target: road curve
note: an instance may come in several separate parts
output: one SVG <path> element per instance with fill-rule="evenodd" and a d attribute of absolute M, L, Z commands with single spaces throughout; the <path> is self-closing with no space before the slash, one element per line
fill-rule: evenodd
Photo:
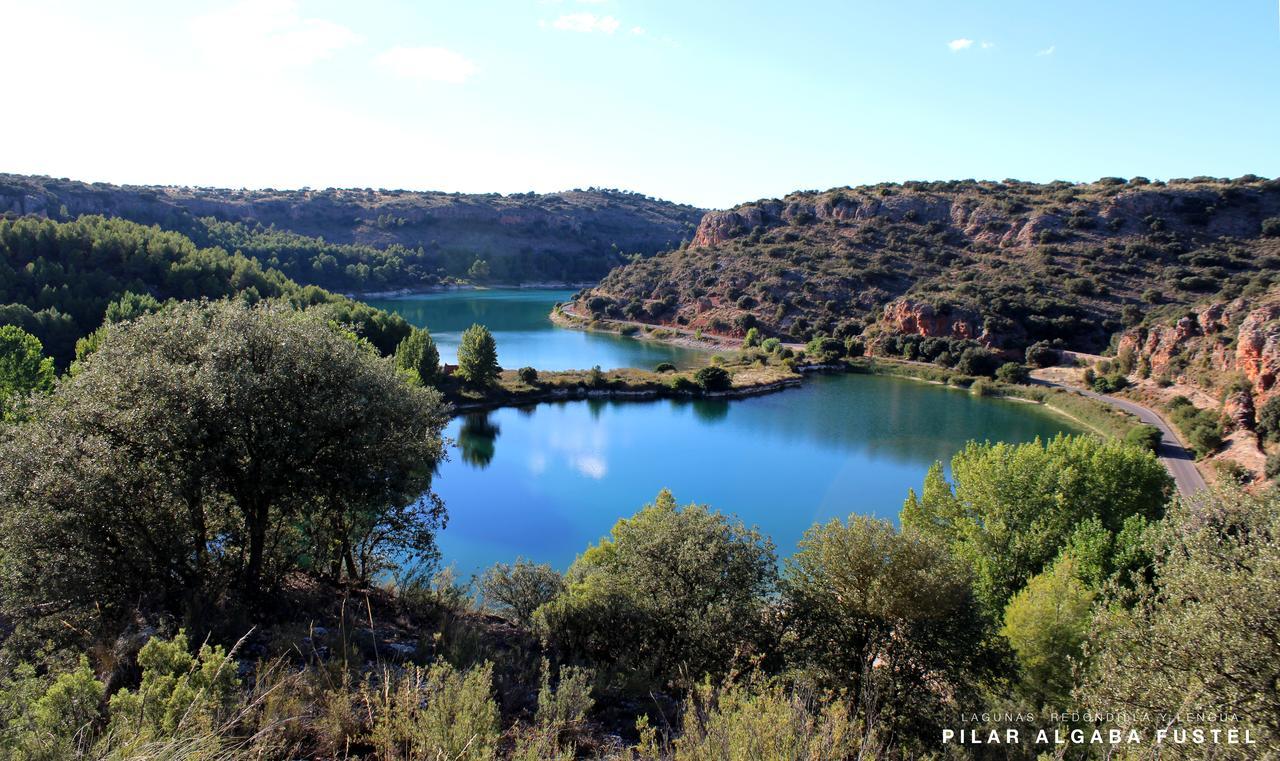
<path fill-rule="evenodd" d="M 1174 429 L 1157 413 L 1149 408 L 1126 399 L 1120 398 L 1045 380 L 1036 380 L 1041 384 L 1066 390 L 1104 402 L 1136 416 L 1142 422 L 1155 427 L 1162 433 L 1162 439 L 1156 454 L 1173 477 L 1179 493 L 1184 496 L 1190 496 L 1207 488 L 1206 482 L 1196 467 L 1193 453 L 1187 449 Z"/>

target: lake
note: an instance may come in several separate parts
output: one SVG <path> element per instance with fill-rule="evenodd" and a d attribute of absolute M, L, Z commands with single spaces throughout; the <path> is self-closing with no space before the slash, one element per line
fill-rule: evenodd
<path fill-rule="evenodd" d="M 560 329 L 552 324 L 549 314 L 554 303 L 566 301 L 575 293 L 571 290 L 519 289 L 452 291 L 366 301 L 372 306 L 403 315 L 412 325 L 429 328 L 440 351 L 442 362 L 455 363 L 462 332 L 475 323 L 485 324 L 495 336 L 500 366 L 509 369 L 531 366 L 541 370 L 589 369 L 598 364 L 605 370 L 626 367 L 653 369 L 658 363 L 669 362 L 682 367 L 706 362 L 706 355 L 700 351 L 609 334 Z"/>
<path fill-rule="evenodd" d="M 443 557 L 463 579 L 494 563 L 523 557 L 565 569 L 582 550 L 605 535 L 618 518 L 631 515 L 664 488 L 670 488 L 679 503 L 701 502 L 756 525 L 776 542 L 780 557 L 792 554 L 804 530 L 813 524 L 858 513 L 895 520 L 910 487 L 918 488 L 930 463 L 947 460 L 970 439 L 1023 442 L 1076 430 L 1067 421 L 1031 404 L 975 396 L 965 391 L 904 379 L 858 375 L 811 376 L 801 388 L 735 401 L 566 402 L 459 417 L 445 431 L 454 442 L 433 486 L 449 508 L 449 526 L 437 537 Z M 456 292 L 373 303 L 400 313 L 416 325 L 429 324 L 440 343 L 476 320 L 492 326 L 500 353 L 521 358 L 503 363 L 553 368 L 655 364 L 665 347 L 629 338 L 593 335 L 557 328 L 544 318 L 554 302 L 568 298 L 564 292 Z M 696 351 L 676 351 L 662 358 L 696 363 Z"/>

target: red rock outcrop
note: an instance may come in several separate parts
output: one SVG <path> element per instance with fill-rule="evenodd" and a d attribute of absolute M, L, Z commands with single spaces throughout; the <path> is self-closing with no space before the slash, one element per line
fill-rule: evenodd
<path fill-rule="evenodd" d="M 971 339 L 989 343 L 991 338 L 983 332 L 977 322 L 976 316 L 946 307 L 940 308 L 928 303 L 899 299 L 885 306 L 880 324 L 891 332 L 903 334 L 913 334 L 930 337 L 943 337 L 959 339 Z"/>

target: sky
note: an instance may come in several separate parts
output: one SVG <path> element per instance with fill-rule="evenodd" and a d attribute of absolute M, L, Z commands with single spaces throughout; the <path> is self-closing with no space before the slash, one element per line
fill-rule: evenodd
<path fill-rule="evenodd" d="M 505 193 L 613 186 L 712 209 L 808 189 L 893 181 L 949 179 L 1093 180 L 1099 177 L 1280 176 L 1280 11 L 1275 0 L 771 0 L 240 0 L 209 2 L 0 0 L 0 82 L 0 171 L 119 183 L 262 188 L 361 187 Z"/>

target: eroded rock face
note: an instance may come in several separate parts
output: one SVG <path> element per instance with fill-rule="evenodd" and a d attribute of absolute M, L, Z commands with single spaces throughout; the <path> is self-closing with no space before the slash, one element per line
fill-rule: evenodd
<path fill-rule="evenodd" d="M 880 325 L 895 333 L 920 335 L 927 337 L 940 337 L 977 340 L 986 343 L 991 343 L 991 337 L 982 332 L 975 315 L 948 308 L 938 308 L 931 304 L 900 299 L 885 306 Z"/>
<path fill-rule="evenodd" d="M 1153 377 L 1165 376 L 1175 380 L 1195 382 L 1205 375 L 1190 378 L 1184 368 L 1192 367 L 1209 370 L 1208 376 L 1225 383 L 1234 375 L 1242 375 L 1250 385 L 1249 391 L 1235 393 L 1227 398 L 1224 409 L 1240 428 L 1252 428 L 1255 409 L 1276 393 L 1280 372 L 1280 287 L 1275 287 L 1261 298 L 1211 304 L 1179 319 L 1175 324 L 1127 331 L 1119 340 L 1118 351 L 1133 351 L 1137 357 L 1148 362 Z M 1219 392 L 1219 388 L 1209 388 L 1209 392 Z"/>

